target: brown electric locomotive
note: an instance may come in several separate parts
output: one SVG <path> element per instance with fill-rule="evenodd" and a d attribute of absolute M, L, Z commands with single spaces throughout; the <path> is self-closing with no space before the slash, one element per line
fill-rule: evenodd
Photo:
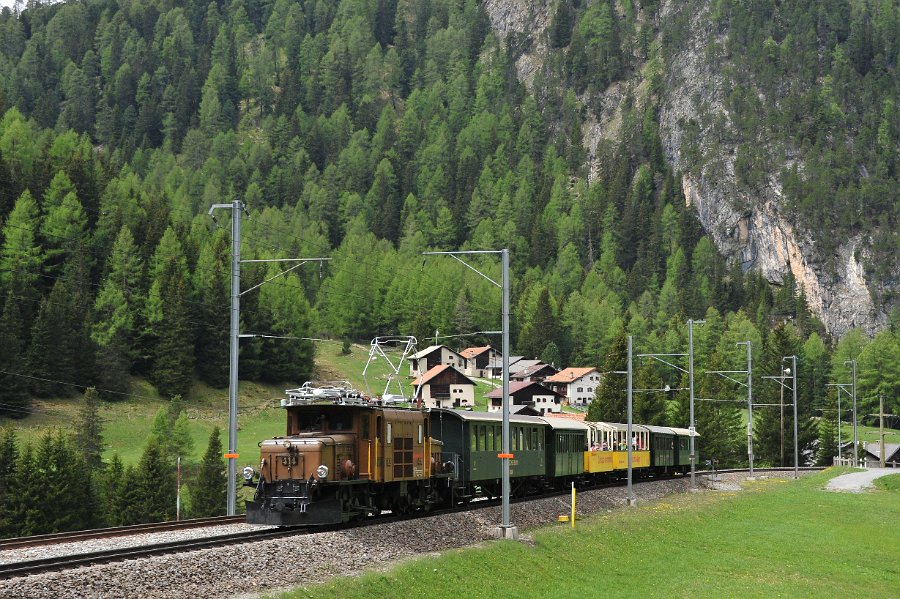
<path fill-rule="evenodd" d="M 245 485 L 256 488 L 254 499 L 246 503 L 247 523 L 287 526 L 333 524 L 351 521 L 388 509 L 395 513 L 407 513 L 417 510 L 428 510 L 440 503 L 448 488 L 447 477 L 440 472 L 442 443 L 430 437 L 429 420 L 422 410 L 391 408 L 370 404 L 360 400 L 300 400 L 288 399 L 281 402 L 287 413 L 287 435 L 262 441 L 259 469 L 244 468 Z"/>

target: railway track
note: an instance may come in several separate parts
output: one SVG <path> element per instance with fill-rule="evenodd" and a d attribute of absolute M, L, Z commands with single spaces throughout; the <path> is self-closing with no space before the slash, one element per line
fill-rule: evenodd
<path fill-rule="evenodd" d="M 60 533 L 56 533 L 16 538 L 0 539 L 0 551 L 12 549 L 76 542 L 85 540 L 107 538 L 147 533 L 153 533 L 229 524 L 237 524 L 245 522 L 245 516 L 224 516 L 183 520 L 182 521 L 144 524 Z"/>
<path fill-rule="evenodd" d="M 100 551 L 18 562 L 0 565 L 0 580 L 52 571 L 106 563 L 196 550 L 221 546 L 229 544 L 272 539 L 297 534 L 297 530 L 283 529 L 265 529 L 203 538 Z"/>
<path fill-rule="evenodd" d="M 0 565 L 0 580 L 73 568 L 223 546 L 347 528 L 379 525 L 422 517 L 422 514 L 402 515 L 388 514 L 348 525 L 320 526 L 308 528 L 272 528 L 193 539 L 62 556 Z M 193 520 L 166 524 L 182 526 L 144 525 L 87 531 L 62 535 L 46 535 L 11 541 L 21 541 L 20 547 L 141 533 L 231 523 L 243 521 L 243 516 Z M 467 505 L 430 512 L 427 516 L 438 516 L 456 511 L 464 511 L 499 505 L 500 498 L 474 501 Z M 518 503 L 567 495 L 569 491 L 565 489 L 514 499 L 512 503 Z M 626 485 L 625 479 L 592 485 L 583 490 L 599 489 Z M 634 484 L 679 478 L 687 478 L 689 474 L 636 479 Z M 744 472 L 750 469 L 726 469 L 714 471 L 695 471 L 697 476 Z M 793 471 L 793 468 L 755 468 L 753 472 Z M 806 467 L 798 469 L 804 471 L 816 471 L 825 469 L 820 467 Z M 0 549 L 12 547 L 8 545 L 0 545 Z"/>

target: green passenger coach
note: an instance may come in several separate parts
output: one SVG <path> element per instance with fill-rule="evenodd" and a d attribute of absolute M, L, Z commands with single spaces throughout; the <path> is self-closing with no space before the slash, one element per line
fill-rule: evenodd
<path fill-rule="evenodd" d="M 444 442 L 442 460 L 454 473 L 457 485 L 468 490 L 466 494 L 483 494 L 489 496 L 499 496 L 501 487 L 502 461 L 498 456 L 502 451 L 502 417 L 501 413 L 463 411 L 447 409 L 432 409 L 429 413 L 430 425 L 434 427 L 434 435 L 440 435 Z M 513 484 L 521 484 L 531 479 L 540 480 L 546 473 L 545 443 L 547 424 L 543 419 L 529 416 L 510 415 L 510 447 L 513 457 L 510 461 L 510 478 Z"/>
<path fill-rule="evenodd" d="M 552 477 L 564 477 L 581 475 L 584 471 L 584 453 L 587 448 L 589 427 L 582 422 L 566 419 L 549 417 L 544 419 L 549 425 L 546 432 L 548 452 L 548 469 L 547 476 Z"/>

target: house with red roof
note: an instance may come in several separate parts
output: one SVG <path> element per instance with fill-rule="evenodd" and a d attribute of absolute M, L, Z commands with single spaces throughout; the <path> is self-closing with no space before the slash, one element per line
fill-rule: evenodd
<path fill-rule="evenodd" d="M 600 382 L 600 372 L 594 367 L 571 367 L 562 370 L 555 375 L 545 378 L 543 383 L 567 398 L 570 406 L 585 406 L 591 403 Z"/>
<path fill-rule="evenodd" d="M 433 408 L 451 408 L 474 407 L 474 393 L 475 383 L 454 367 L 446 364 L 440 364 L 431 368 L 413 382 L 417 397 L 421 400 L 424 407 Z"/>
<path fill-rule="evenodd" d="M 466 375 L 484 378 L 490 376 L 490 366 L 492 361 L 500 359 L 502 355 L 500 352 L 488 345 L 488 346 L 466 348 L 459 353 L 466 361 L 465 369 L 464 371 Z"/>
<path fill-rule="evenodd" d="M 561 403 L 563 396 L 555 391 L 539 383 L 528 381 L 510 382 L 509 391 L 512 406 L 528 405 L 541 414 L 556 413 L 561 412 Z M 502 410 L 502 387 L 498 387 L 486 395 L 489 401 L 488 406 L 488 412 L 498 412 Z"/>

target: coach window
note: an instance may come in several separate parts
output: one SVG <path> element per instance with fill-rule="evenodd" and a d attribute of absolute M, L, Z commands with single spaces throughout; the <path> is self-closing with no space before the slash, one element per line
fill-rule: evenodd
<path fill-rule="evenodd" d="M 386 444 L 391 444 L 392 442 L 392 423 L 387 423 L 386 428 Z"/>
<path fill-rule="evenodd" d="M 495 426 L 494 429 L 494 449 L 499 451 L 502 450 L 502 432 L 500 428 Z"/>
<path fill-rule="evenodd" d="M 423 425 L 419 423 L 418 428 L 418 444 L 422 444 L 423 442 Z"/>
<path fill-rule="evenodd" d="M 485 446 L 486 450 L 491 450 L 495 448 L 494 433 L 494 427 L 490 425 L 486 427 L 487 438 Z"/>
<path fill-rule="evenodd" d="M 477 430 L 475 425 L 470 425 L 470 447 L 472 451 L 477 451 Z"/>

